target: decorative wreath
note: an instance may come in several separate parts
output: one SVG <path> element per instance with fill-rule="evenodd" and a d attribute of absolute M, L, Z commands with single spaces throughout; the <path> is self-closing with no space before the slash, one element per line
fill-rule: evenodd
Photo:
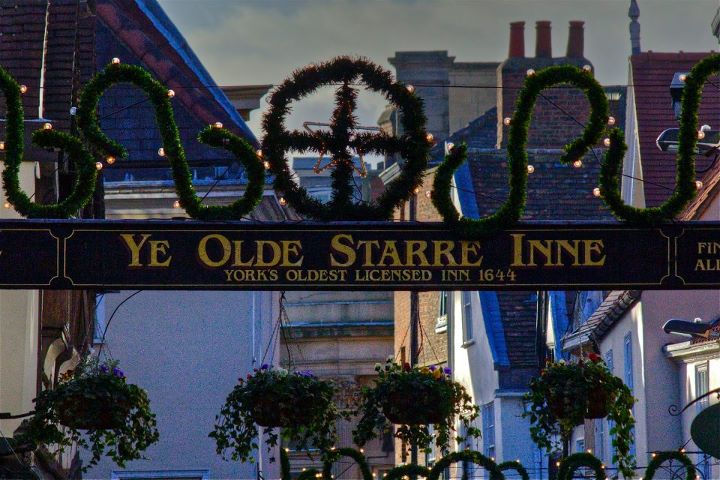
<path fill-rule="evenodd" d="M 24 142 L 24 115 L 21 98 L 21 89 L 13 77 L 5 70 L 0 67 L 0 88 L 5 96 L 7 105 L 5 146 L 6 150 L 5 167 L 2 175 L 4 188 L 8 201 L 20 215 L 31 218 L 68 218 L 77 214 L 90 200 L 94 191 L 97 172 L 93 159 L 78 139 L 68 134 L 52 130 L 52 126 L 48 123 L 41 129 L 33 133 L 32 138 L 34 144 L 43 148 L 60 148 L 66 152 L 77 171 L 77 176 L 71 192 L 67 198 L 61 202 L 52 204 L 40 204 L 33 202 L 21 188 L 19 179 L 20 167 L 23 160 Z"/>
<path fill-rule="evenodd" d="M 264 186 L 264 170 L 261 162 L 253 149 L 246 141 L 220 126 L 207 128 L 200 133 L 199 140 L 212 146 L 225 148 L 234 154 L 247 170 L 249 183 L 243 197 L 229 206 L 205 206 L 198 197 L 192 184 L 192 177 L 181 142 L 170 99 L 170 91 L 140 66 L 112 63 L 102 71 L 95 75 L 83 89 L 77 113 L 78 125 L 85 138 L 103 154 L 118 158 L 127 158 L 127 150 L 119 143 L 111 139 L 101 131 L 97 114 L 97 110 L 100 99 L 107 89 L 118 83 L 130 83 L 143 90 L 148 96 L 154 107 L 165 154 L 171 165 L 175 187 L 180 204 L 192 218 L 203 220 L 238 220 L 253 210 L 261 200 Z"/>
<path fill-rule="evenodd" d="M 646 468 L 645 477 L 646 480 L 652 480 L 658 468 L 664 463 L 670 460 L 678 460 L 685 468 L 686 475 L 685 476 L 686 480 L 696 480 L 696 470 L 694 465 L 690 459 L 683 453 L 679 451 L 666 451 L 664 452 L 658 452 L 653 454 L 651 460 Z"/>
<path fill-rule="evenodd" d="M 328 62 L 309 66 L 297 71 L 274 91 L 269 100 L 270 108 L 263 120 L 264 137 L 261 150 L 269 165 L 270 171 L 275 177 L 274 187 L 299 214 L 318 220 L 389 220 L 398 206 L 409 198 L 421 184 L 423 171 L 426 167 L 430 144 L 425 127 L 425 118 L 421 99 L 400 83 L 394 82 L 391 73 L 363 58 L 338 57 Z M 398 153 L 404 158 L 399 175 L 375 201 L 368 203 L 353 202 L 353 192 L 356 188 L 353 170 L 351 148 L 360 154 L 375 153 L 388 155 Z M 357 91 L 350 85 L 359 81 L 372 91 L 382 93 L 389 102 L 399 108 L 401 118 L 403 136 L 392 137 L 382 133 L 358 133 L 354 112 L 356 105 Z M 332 158 L 332 199 L 327 205 L 311 197 L 306 190 L 295 182 L 285 155 L 286 151 L 309 151 L 328 152 Z M 329 131 L 307 132 L 285 130 L 285 117 L 291 110 L 291 103 L 309 95 L 320 87 L 337 84 L 335 106 Z"/>
<path fill-rule="evenodd" d="M 457 146 L 452 149 L 441 166 L 437 170 L 434 182 L 432 201 L 446 223 L 463 237 L 474 238 L 490 235 L 513 225 L 520 219 L 526 204 L 528 167 L 527 146 L 528 133 L 536 100 L 543 90 L 561 84 L 569 84 L 583 90 L 590 104 L 590 117 L 581 136 L 564 147 L 565 152 L 559 160 L 565 164 L 569 164 L 582 157 L 600 140 L 608 120 L 608 102 L 603 88 L 588 71 L 573 66 L 565 65 L 545 68 L 526 78 L 524 86 L 518 96 L 515 112 L 511 120 L 507 149 L 509 161 L 509 194 L 507 199 L 495 213 L 482 219 L 461 218 L 451 199 L 450 191 L 453 172 L 466 160 L 466 146 Z"/>

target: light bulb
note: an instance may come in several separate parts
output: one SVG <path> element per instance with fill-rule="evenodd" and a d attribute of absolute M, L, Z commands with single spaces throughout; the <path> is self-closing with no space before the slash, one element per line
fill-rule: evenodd
<path fill-rule="evenodd" d="M 527 172 L 530 174 L 534 173 L 535 169 L 536 168 L 532 165 L 530 163 L 527 167 Z"/>
<path fill-rule="evenodd" d="M 213 124 L 213 127 L 219 129 L 223 128 L 223 124 L 222 123 L 218 121 Z"/>
<path fill-rule="evenodd" d="M 260 158 L 263 158 L 263 153 L 261 149 L 259 149 L 256 151 L 256 155 Z"/>
<path fill-rule="evenodd" d="M 426 141 L 429 143 L 433 143 L 434 141 L 434 137 L 432 133 L 427 133 L 426 137 Z"/>
<path fill-rule="evenodd" d="M 509 117 L 505 117 L 503 121 L 503 124 L 506 126 L 510 126 L 511 122 L 511 118 Z"/>
<path fill-rule="evenodd" d="M 703 182 L 699 180 L 698 179 L 695 183 L 696 189 L 700 189 L 703 188 Z"/>
<path fill-rule="evenodd" d="M 160 147 L 157 152 L 159 156 L 164 157 L 165 155 L 165 151 L 163 147 Z"/>
<path fill-rule="evenodd" d="M 704 139 L 705 137 L 705 132 L 702 130 L 701 130 L 697 132 L 697 138 L 700 139 Z"/>
<path fill-rule="evenodd" d="M 573 165 L 574 168 L 580 168 L 584 165 L 583 164 L 582 160 L 578 159 L 574 161 L 572 165 Z"/>
<path fill-rule="evenodd" d="M 20 90 L 21 94 L 25 94 L 27 92 L 28 88 L 26 85 L 20 85 Z"/>
<path fill-rule="evenodd" d="M 116 158 L 112 156 L 107 156 L 106 158 L 106 162 L 108 165 L 112 165 L 116 160 Z"/>
<path fill-rule="evenodd" d="M 608 119 L 607 124 L 611 126 L 616 124 L 616 120 L 613 116 L 609 116 Z"/>
<path fill-rule="evenodd" d="M 598 197 L 602 196 L 601 195 L 601 192 L 599 187 L 595 187 L 593 190 L 593 196 Z"/>
<path fill-rule="evenodd" d="M 536 74 L 535 70 L 531 68 L 526 71 L 526 76 L 532 76 Z"/>
<path fill-rule="evenodd" d="M 180 204 L 179 200 L 175 200 L 173 204 L 173 208 L 180 208 Z"/>
<path fill-rule="evenodd" d="M 420 190 L 420 187 L 416 187 L 414 190 L 414 194 L 417 194 L 415 195 L 419 194 Z"/>
<path fill-rule="evenodd" d="M 269 170 L 271 166 L 269 161 L 265 161 L 264 160 L 263 165 L 266 170 Z"/>
<path fill-rule="evenodd" d="M 286 199 L 284 197 L 280 197 L 278 201 L 281 206 L 285 206 L 287 203 Z"/>
<path fill-rule="evenodd" d="M 4 208 L 8 209 L 11 208 L 11 205 L 9 201 L 5 201 L 4 204 Z"/>
<path fill-rule="evenodd" d="M 5 143 L 4 141 L 0 141 L 0 150 L 5 150 Z"/>
<path fill-rule="evenodd" d="M 446 147 L 448 151 L 448 152 L 452 151 L 455 146 L 454 143 L 450 142 L 447 142 Z"/>
<path fill-rule="evenodd" d="M 169 98 L 173 98 L 175 95 L 175 94 L 174 90 L 170 89 L 169 89 L 167 93 L 167 95 Z"/>
<path fill-rule="evenodd" d="M 111 61 L 112 64 L 115 65 L 120 64 L 120 59 L 117 57 L 113 57 Z"/>
<path fill-rule="evenodd" d="M 687 76 L 686 74 L 682 74 L 679 76 L 679 80 L 682 82 L 685 82 L 687 80 Z"/>
<path fill-rule="evenodd" d="M 583 71 L 587 72 L 591 72 L 592 71 L 592 67 L 591 66 L 586 64 L 582 67 Z"/>
<path fill-rule="evenodd" d="M 606 138 L 603 140 L 603 144 L 607 147 L 610 147 L 611 143 L 611 142 L 610 138 Z"/>
<path fill-rule="evenodd" d="M 51 130 L 53 127 L 51 123 L 44 123 L 43 128 L 45 130 Z"/>
<path fill-rule="evenodd" d="M 407 85 L 406 88 L 409 93 L 414 93 L 415 89 L 416 88 L 412 85 Z"/>
<path fill-rule="evenodd" d="M 96 162 L 95 166 L 98 171 L 103 169 L 103 163 L 99 161 L 97 162 Z"/>

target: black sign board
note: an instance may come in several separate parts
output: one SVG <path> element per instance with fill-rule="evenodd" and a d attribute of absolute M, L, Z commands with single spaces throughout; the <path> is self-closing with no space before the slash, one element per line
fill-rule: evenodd
<path fill-rule="evenodd" d="M 267 223 L 205 223 L 190 221 L 52 221 L 22 220 L 0 222 L 0 288 L 222 289 L 275 290 L 412 290 L 511 289 L 515 290 L 636 288 L 641 289 L 720 288 L 720 224 L 698 222 L 669 224 L 661 228 L 639 229 L 617 224 L 594 224 L 544 223 L 522 224 L 490 238 L 463 241 L 439 223 L 309 223 L 289 224 Z"/>

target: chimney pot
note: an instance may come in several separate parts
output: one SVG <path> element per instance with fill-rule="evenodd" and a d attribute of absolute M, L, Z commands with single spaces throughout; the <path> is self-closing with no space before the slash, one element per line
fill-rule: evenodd
<path fill-rule="evenodd" d="M 509 57 L 512 58 L 521 58 L 525 57 L 524 38 L 524 31 L 525 21 L 510 22 L 510 32 Z"/>
<path fill-rule="evenodd" d="M 572 58 L 584 58 L 584 21 L 569 21 L 569 32 L 566 56 Z"/>
<path fill-rule="evenodd" d="M 551 35 L 551 21 L 536 21 L 536 57 L 541 58 L 552 58 Z"/>

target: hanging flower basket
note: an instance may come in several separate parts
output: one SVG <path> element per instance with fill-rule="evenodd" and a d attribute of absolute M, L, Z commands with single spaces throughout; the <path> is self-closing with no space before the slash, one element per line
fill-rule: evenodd
<path fill-rule="evenodd" d="M 57 407 L 59 424 L 79 430 L 103 430 L 121 428 L 130 411 L 131 405 L 129 399 L 114 398 L 111 394 L 100 393 L 92 396 L 82 393 L 76 393 L 59 400 Z"/>
<path fill-rule="evenodd" d="M 361 446 L 390 428 L 395 423 L 394 435 L 405 442 L 409 449 L 413 444 L 429 452 L 433 441 L 441 450 L 448 450 L 456 417 L 464 424 L 469 436 L 479 436 L 479 431 L 470 424 L 478 415 L 478 407 L 474 404 L 462 385 L 452 380 L 450 369 L 435 366 L 411 368 L 408 364 L 401 366 L 390 358 L 384 365 L 376 364 L 378 376 L 374 386 L 362 388 L 361 403 L 356 414 L 361 417 L 353 434 L 354 442 Z M 429 425 L 435 426 L 431 432 Z"/>
<path fill-rule="evenodd" d="M 335 424 L 340 415 L 334 401 L 336 387 L 332 382 L 321 380 L 308 371 L 290 373 L 284 369 L 263 365 L 260 369 L 256 369 L 244 379 L 240 378 L 238 383 L 230 394 L 216 419 L 215 429 L 208 435 L 215 439 L 217 452 L 225 457 L 229 449 L 231 459 L 243 462 L 252 462 L 259 426 L 264 427 L 265 441 L 269 449 L 278 444 L 280 434 L 288 441 L 294 442 L 299 449 L 312 448 L 328 451 L 335 444 L 336 436 Z"/>
<path fill-rule="evenodd" d="M 22 436 L 22 440 L 37 445 L 58 445 L 61 450 L 76 445 L 89 450 L 93 455 L 84 465 L 83 472 L 98 463 L 103 454 L 111 459 L 122 469 L 127 461 L 140 459 L 144 450 L 159 439 L 155 417 L 150 409 L 147 393 L 135 385 L 128 384 L 123 371 L 119 369 L 115 361 L 101 362 L 95 355 L 84 358 L 77 368 L 62 375 L 54 389 L 42 391 L 35 400 L 35 412 Z"/>
<path fill-rule="evenodd" d="M 530 432 L 534 442 L 549 453 L 562 451 L 562 439 L 570 438 L 573 429 L 587 419 L 607 417 L 614 422 L 613 446 L 615 447 L 619 468 L 624 472 L 631 472 L 635 459 L 629 454 L 634 423 L 631 412 L 635 400 L 627 386 L 610 372 L 599 355 L 592 353 L 575 363 L 567 363 L 562 360 L 554 363 L 548 363 L 539 376 L 531 380 L 529 392 L 525 396 L 525 400 L 528 405 L 523 416 L 529 417 L 531 424 Z"/>

